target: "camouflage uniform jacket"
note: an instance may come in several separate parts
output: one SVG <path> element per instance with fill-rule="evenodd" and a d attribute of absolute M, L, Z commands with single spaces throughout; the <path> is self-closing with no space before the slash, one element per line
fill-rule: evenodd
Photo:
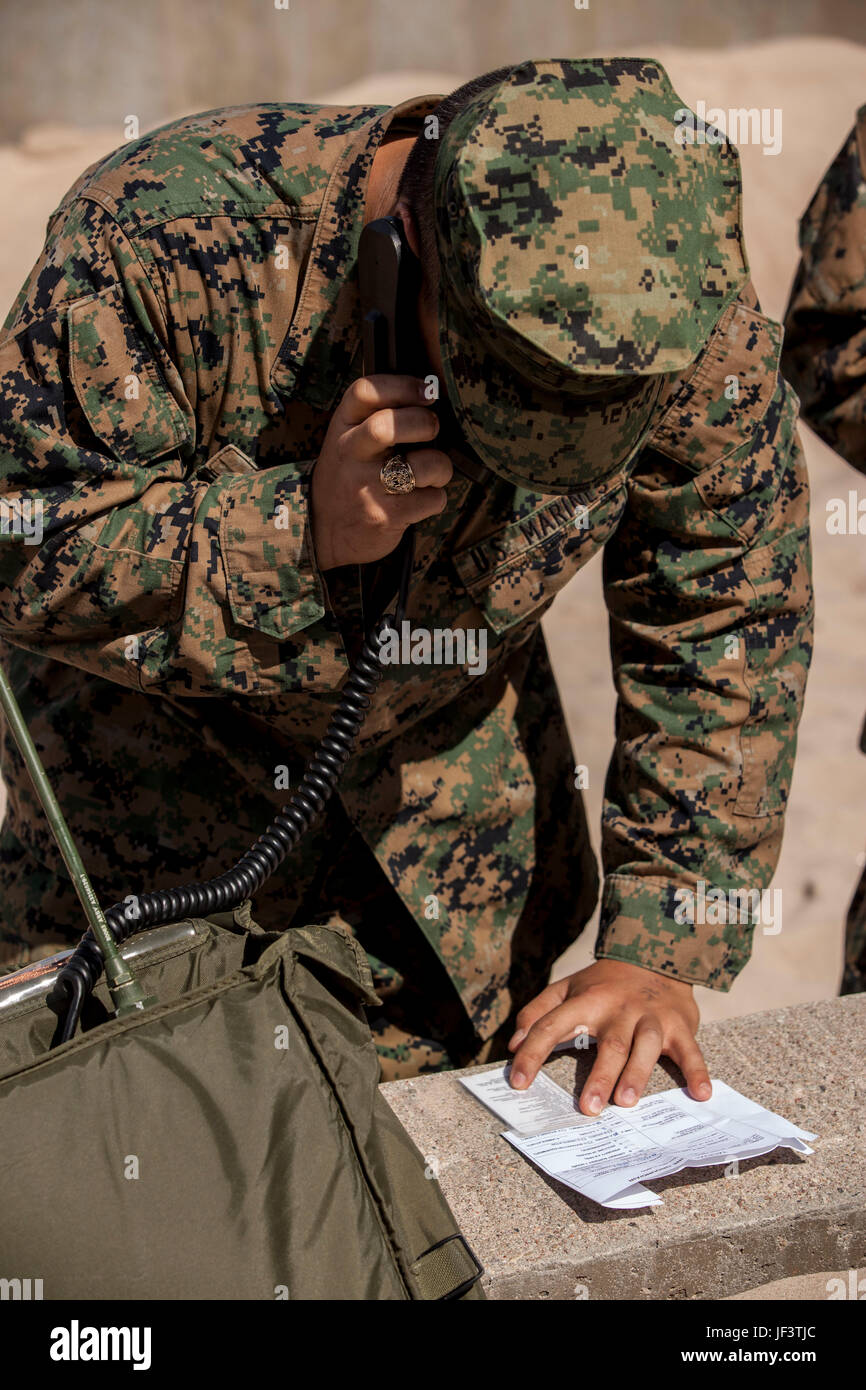
<path fill-rule="evenodd" d="M 2 343 L 4 495 L 42 499 L 45 537 L 38 548 L 4 536 L 0 624 L 9 668 L 99 892 L 112 902 L 130 891 L 213 874 L 242 852 L 287 794 L 275 784 L 286 767 L 293 783 L 336 703 L 361 622 L 351 582 L 317 572 L 307 509 L 309 475 L 335 404 L 361 368 L 355 262 L 370 161 L 386 127 L 414 129 L 438 97 L 386 109 L 267 105 L 205 113 L 154 132 L 87 170 L 50 220 L 46 247 L 9 317 Z M 777 372 L 781 333 L 748 290 L 725 311 L 693 368 L 665 384 L 652 437 L 637 460 L 580 494 L 548 495 L 455 474 L 445 512 L 420 526 L 409 616 L 414 627 L 487 627 L 488 671 L 406 665 L 384 679 L 340 793 L 346 812 L 443 963 L 480 1037 L 491 1036 L 514 998 L 544 985 L 548 968 L 593 912 L 598 882 L 564 723 L 539 624 L 559 589 L 603 547 L 618 709 L 603 825 L 604 887 L 598 954 L 725 989 L 748 958 L 752 928 L 742 921 L 683 922 L 676 889 L 702 881 L 728 889 L 765 887 L 777 859 L 809 655 L 811 604 L 806 478 L 796 432 L 796 400 Z M 14 753 L 6 746 L 10 807 L 3 842 L 4 907 L 14 963 L 79 920 Z M 285 923 L 300 884 L 313 882 L 321 840 L 313 836 L 255 902 L 259 921 Z"/>
<path fill-rule="evenodd" d="M 787 306 L 782 364 L 784 373 L 800 395 L 802 415 L 826 443 L 862 473 L 866 473 L 866 105 L 858 111 L 857 122 L 821 182 L 800 222 L 801 259 Z M 864 868 L 848 912 L 842 994 L 866 990 L 866 872 Z M 866 753 L 866 721 L 860 735 L 860 749 Z M 866 530 L 866 522 L 858 509 L 858 530 Z"/>
<path fill-rule="evenodd" d="M 800 395 L 802 416 L 831 447 L 861 472 L 866 473 L 866 105 L 859 110 L 857 123 L 826 173 L 800 222 L 801 259 L 786 312 L 783 370 Z"/>

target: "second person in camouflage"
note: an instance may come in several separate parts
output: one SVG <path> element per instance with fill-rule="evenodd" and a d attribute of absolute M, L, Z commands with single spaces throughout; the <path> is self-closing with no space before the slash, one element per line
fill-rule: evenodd
<path fill-rule="evenodd" d="M 801 413 L 823 440 L 858 470 L 866 474 L 866 108 L 858 110 L 856 123 L 824 176 L 800 222 L 801 257 L 785 315 L 785 339 L 782 358 L 783 372 L 800 395 Z M 866 872 L 863 868 L 847 912 L 842 994 L 866 991 Z M 866 505 L 859 500 L 855 526 L 864 534 Z M 860 736 L 861 751 L 866 752 L 866 722 Z"/>

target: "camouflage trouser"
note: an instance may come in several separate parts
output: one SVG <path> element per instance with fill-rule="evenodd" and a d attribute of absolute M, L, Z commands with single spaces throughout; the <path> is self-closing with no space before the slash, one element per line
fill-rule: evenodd
<path fill-rule="evenodd" d="M 514 1030 L 514 1022 L 510 1022 L 507 1030 L 501 1030 L 492 1038 L 483 1042 L 477 1039 L 477 1045 L 472 1052 L 462 1051 L 453 1056 L 445 1049 L 447 1045 L 432 1039 L 416 1036 L 389 1022 L 386 1014 L 370 1021 L 380 1061 L 382 1081 L 388 1081 L 417 1076 L 425 1073 L 447 1071 L 458 1067 L 505 1060 L 512 1055 L 506 1050 L 507 1039 Z"/>
<path fill-rule="evenodd" d="M 382 1009 L 369 1011 L 368 1018 L 379 1055 L 383 1080 L 392 1080 L 507 1058 L 507 1042 L 516 1027 L 511 1015 L 490 1039 L 482 1040 L 476 1034 L 447 971 L 398 896 L 360 835 L 353 830 L 338 803 L 332 803 L 330 843 L 341 847 L 331 856 L 313 890 L 311 905 L 319 916 L 323 909 L 354 933 L 365 949 Z M 306 913 L 302 905 L 293 921 L 300 926 Z"/>
<path fill-rule="evenodd" d="M 866 869 L 865 867 L 850 904 L 846 920 L 845 965 L 841 990 L 841 995 L 866 992 Z"/>

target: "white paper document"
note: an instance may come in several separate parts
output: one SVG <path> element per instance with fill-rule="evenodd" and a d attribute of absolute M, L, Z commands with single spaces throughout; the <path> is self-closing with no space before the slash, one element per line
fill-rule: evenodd
<path fill-rule="evenodd" d="M 683 1088 L 643 1097 L 633 1108 L 608 1107 L 597 1117 L 585 1117 L 577 1111 L 577 1099 L 542 1072 L 526 1091 L 514 1091 L 507 1080 L 509 1067 L 462 1079 L 462 1084 L 508 1126 L 502 1137 L 547 1174 L 602 1205 L 616 1209 L 658 1205 L 662 1198 L 642 1186 L 643 1182 L 693 1167 L 724 1165 L 763 1154 L 782 1146 L 803 1153 L 814 1152 L 805 1141 L 817 1137 L 744 1097 L 721 1081 L 713 1081 L 713 1095 L 707 1103 L 694 1101 Z"/>

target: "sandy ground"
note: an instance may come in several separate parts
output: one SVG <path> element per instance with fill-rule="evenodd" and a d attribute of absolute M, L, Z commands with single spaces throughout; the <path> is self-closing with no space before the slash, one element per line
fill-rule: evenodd
<path fill-rule="evenodd" d="M 825 526 L 826 502 L 857 486 L 857 475 L 804 430 L 812 478 L 816 585 L 819 605 L 816 654 L 811 676 L 785 843 L 775 885 L 783 891 L 783 928 L 779 935 L 758 937 L 752 961 L 729 995 L 699 990 L 705 1020 L 835 995 L 840 974 L 844 912 L 863 856 L 866 761 L 855 749 L 866 693 L 866 649 L 860 635 L 866 619 L 866 576 L 862 538 L 828 536 Z M 780 315 L 796 263 L 796 220 L 852 123 L 856 107 L 866 99 L 866 49 L 839 40 L 784 39 L 737 49 L 706 51 L 641 46 L 665 63 L 679 93 L 690 106 L 779 108 L 782 113 L 782 150 L 777 156 L 763 155 L 760 146 L 741 145 L 745 192 L 745 223 L 754 279 L 765 311 Z M 28 131 L 18 146 L 0 146 L 0 184 L 7 194 L 0 209 L 0 304 L 6 312 L 38 252 L 48 214 L 84 167 L 120 142 L 119 130 L 41 126 Z M 571 583 L 548 616 L 547 629 L 578 760 L 590 768 L 589 807 L 592 825 L 597 828 L 604 774 L 612 743 L 613 701 L 599 563 L 594 563 Z M 470 74 L 455 68 L 453 73 L 393 73 L 310 98 L 393 102 L 419 92 L 446 91 Z M 559 974 L 591 959 L 592 930 L 560 961 Z"/>

